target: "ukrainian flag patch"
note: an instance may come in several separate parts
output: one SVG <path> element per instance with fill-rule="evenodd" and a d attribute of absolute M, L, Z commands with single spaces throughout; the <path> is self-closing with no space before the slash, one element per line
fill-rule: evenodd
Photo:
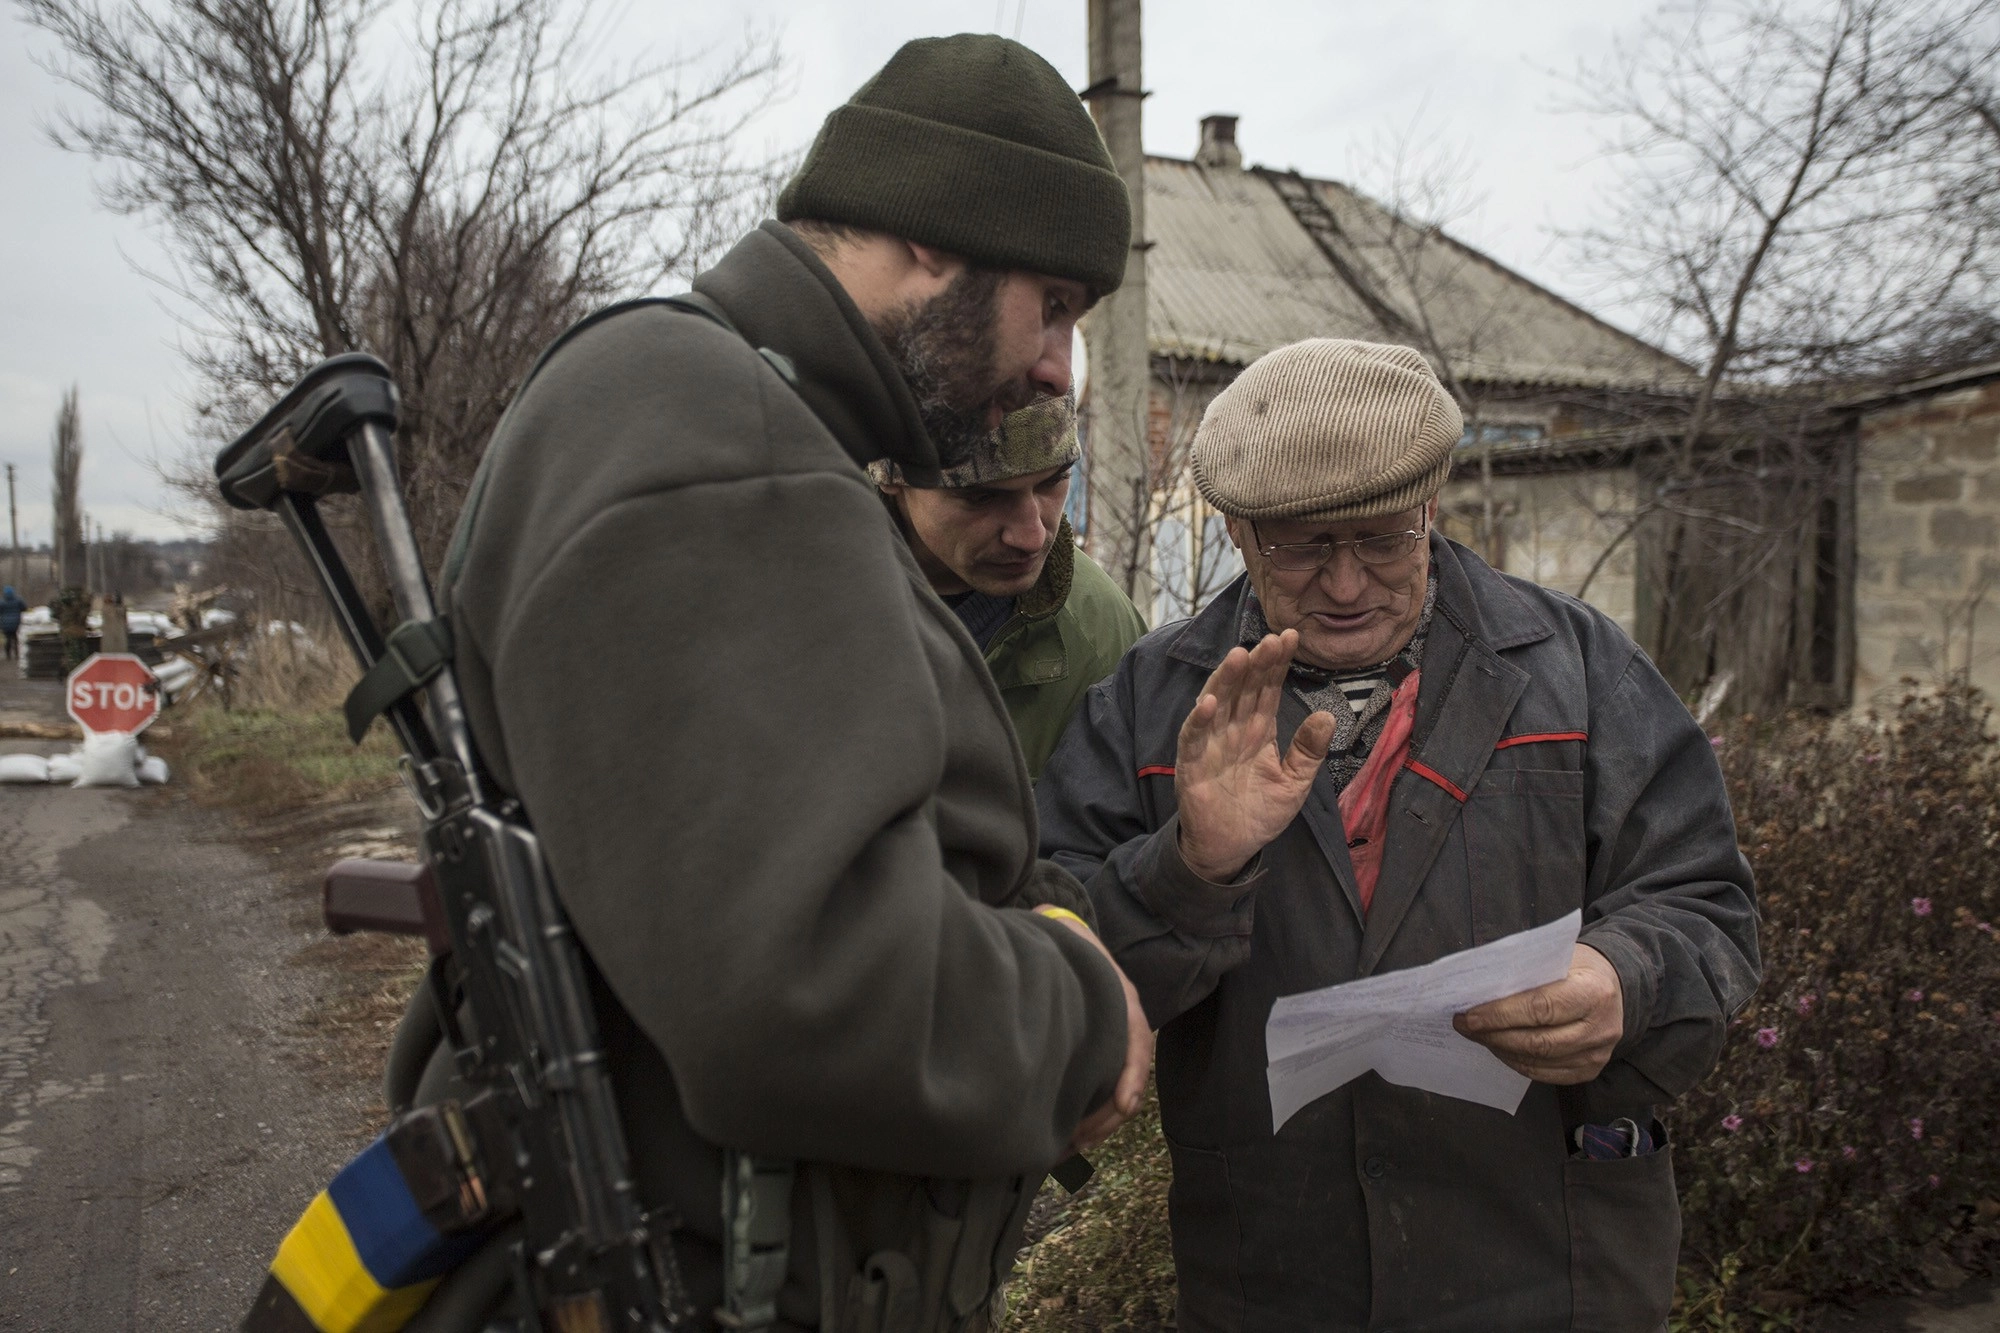
<path fill-rule="evenodd" d="M 326 1190 L 317 1195 L 283 1241 L 252 1311 L 241 1326 L 242 1333 L 396 1333 L 417 1313 L 441 1277 L 469 1257 L 479 1244 L 478 1234 L 442 1235 L 420 1210 L 384 1136 L 375 1141 L 340 1172 Z"/>

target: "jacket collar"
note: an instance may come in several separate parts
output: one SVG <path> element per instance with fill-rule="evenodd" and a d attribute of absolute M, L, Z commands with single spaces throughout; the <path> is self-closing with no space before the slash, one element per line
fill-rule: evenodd
<path fill-rule="evenodd" d="M 886 457 L 910 472 L 935 472 L 938 455 L 922 424 L 915 399 L 879 337 L 825 264 L 789 227 L 768 220 L 746 236 L 692 286 L 718 303 L 751 345 L 768 348 L 789 358 L 798 373 L 800 396 L 858 465 Z"/>
<path fill-rule="evenodd" d="M 1060 518 L 1057 534 L 1036 584 L 1018 598 L 1013 619 L 1023 621 L 1044 619 L 1057 613 L 1064 605 L 1070 592 L 1074 573 L 1075 539 L 1068 517 Z"/>
<path fill-rule="evenodd" d="M 1473 551 L 1434 532 L 1431 539 L 1432 558 L 1439 580 L 1438 605 L 1468 637 L 1498 651 L 1545 639 L 1555 632 L 1548 620 L 1504 577 Z"/>
<path fill-rule="evenodd" d="M 1433 531 L 1430 539 L 1431 557 L 1438 579 L 1437 610 L 1466 636 L 1498 651 L 1547 638 L 1555 632 L 1552 625 L 1504 578 L 1473 552 Z M 1167 651 L 1173 658 L 1212 671 L 1237 644 L 1244 603 L 1250 594 L 1247 573 L 1240 576 L 1188 623 Z"/>

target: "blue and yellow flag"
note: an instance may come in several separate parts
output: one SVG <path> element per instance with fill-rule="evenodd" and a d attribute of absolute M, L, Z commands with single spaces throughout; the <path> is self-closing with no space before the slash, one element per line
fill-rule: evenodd
<path fill-rule="evenodd" d="M 396 1333 L 417 1313 L 441 1277 L 469 1258 L 483 1237 L 476 1231 L 449 1236 L 440 1232 L 418 1204 L 385 1134 L 349 1163 L 313 1201 L 283 1241 L 253 1309 L 241 1325 L 241 1333 Z"/>

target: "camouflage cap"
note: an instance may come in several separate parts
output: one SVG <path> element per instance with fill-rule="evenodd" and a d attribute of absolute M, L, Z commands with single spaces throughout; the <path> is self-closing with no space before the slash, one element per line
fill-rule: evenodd
<path fill-rule="evenodd" d="M 921 485 L 926 489 L 954 489 L 982 485 L 1070 465 L 1081 455 L 1074 395 L 1041 400 L 1006 416 L 1000 426 L 961 464 L 920 482 L 908 478 L 892 460 L 880 459 L 867 465 L 876 483 Z"/>

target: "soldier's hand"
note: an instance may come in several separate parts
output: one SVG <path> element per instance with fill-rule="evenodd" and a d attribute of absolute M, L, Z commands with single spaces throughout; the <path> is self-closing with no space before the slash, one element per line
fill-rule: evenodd
<path fill-rule="evenodd" d="M 1301 724 L 1283 755 L 1277 748 L 1276 714 L 1299 637 L 1295 629 L 1267 636 L 1253 649 L 1234 648 L 1212 674 L 1179 732 L 1175 779 L 1180 825 L 1180 852 L 1189 869 L 1210 882 L 1227 883 L 1297 816 L 1331 744 L 1336 722 L 1330 714 L 1317 711 Z"/>
<path fill-rule="evenodd" d="M 1071 1150 L 1080 1153 L 1093 1149 L 1139 1110 L 1152 1063 L 1154 1039 L 1136 989 L 1095 933 L 1073 916 L 1063 915 L 1054 918 L 1092 943 L 1116 972 L 1126 997 L 1127 1049 L 1125 1062 L 1110 1100 L 1091 1112 L 1078 1126 L 1071 1140 Z"/>
<path fill-rule="evenodd" d="M 1561 1085 L 1588 1082 L 1604 1069 L 1623 1034 L 1622 985 L 1610 960 L 1586 944 L 1576 944 L 1567 978 L 1479 1006 L 1453 1018 L 1458 1032 L 1484 1045 L 1510 1067 L 1538 1082 Z"/>

